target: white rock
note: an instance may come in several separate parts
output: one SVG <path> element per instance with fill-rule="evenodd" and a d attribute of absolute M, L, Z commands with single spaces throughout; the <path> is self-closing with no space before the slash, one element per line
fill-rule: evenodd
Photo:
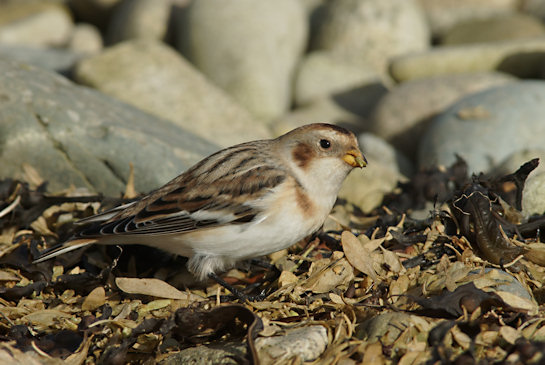
<path fill-rule="evenodd" d="M 355 61 L 361 61 L 372 64 L 381 72 L 385 70 L 389 58 L 410 52 L 423 51 L 429 47 L 429 30 L 423 13 L 414 0 L 339 0 L 328 2 L 321 19 L 318 23 L 317 33 L 313 38 L 312 45 L 314 49 L 328 50 L 338 53 Z"/>
<path fill-rule="evenodd" d="M 418 0 L 425 12 L 434 35 L 440 35 L 447 29 L 460 22 L 472 19 L 484 19 L 496 15 L 514 12 L 519 5 L 519 1 L 515 0 Z"/>
<path fill-rule="evenodd" d="M 306 46 L 308 28 L 305 10 L 299 1 L 287 0 L 231 0 L 219 6 L 217 0 L 194 0 L 184 16 L 177 20 L 181 27 L 177 34 L 180 40 L 179 47 L 184 55 L 211 80 L 219 86 L 257 117 L 269 120 L 282 115 L 290 107 L 294 72 L 297 63 Z"/>
<path fill-rule="evenodd" d="M 0 14 L 0 43 L 5 44 L 35 46 L 62 46 L 68 41 L 73 27 L 73 23 L 67 9 L 63 6 L 59 4 L 47 2 L 41 3 L 13 3 L 10 5 L 2 7 Z"/>
<path fill-rule="evenodd" d="M 528 217 L 534 214 L 545 214 L 545 171 L 540 173 L 530 175 L 526 181 L 523 191 L 522 204 L 522 212 L 524 216 Z"/>
<path fill-rule="evenodd" d="M 428 51 L 401 56 L 393 59 L 390 65 L 390 74 L 395 80 L 402 82 L 413 79 L 440 75 L 484 71 L 500 71 L 524 78 L 538 78 L 543 68 L 544 59 L 542 55 L 545 51 L 545 37 L 507 41 L 489 43 L 436 47 Z M 512 55 L 522 55 L 516 58 Z"/>
<path fill-rule="evenodd" d="M 347 61 L 345 57 L 342 57 L 334 53 L 322 51 L 316 51 L 307 55 L 302 61 L 299 67 L 295 81 L 295 90 L 294 97 L 296 105 L 303 105 L 319 98 L 374 83 L 381 83 L 381 78 L 379 74 L 371 65 L 365 67 L 359 63 Z"/>
<path fill-rule="evenodd" d="M 152 40 L 135 40 L 119 44 L 94 57 L 83 60 L 78 66 L 75 72 L 75 77 L 79 82 L 96 88 L 107 94 L 115 97 L 146 111 L 164 118 L 222 146 L 228 146 L 246 141 L 270 137 L 270 133 L 263 123 L 255 120 L 250 115 L 210 82 L 182 57 L 172 49 L 160 42 Z"/>
<path fill-rule="evenodd" d="M 103 42 L 102 37 L 99 30 L 94 26 L 90 24 L 83 23 L 79 23 L 74 27 L 71 38 L 67 46 L 70 49 L 78 53 L 87 54 L 96 54 L 102 50 L 103 46 Z"/>

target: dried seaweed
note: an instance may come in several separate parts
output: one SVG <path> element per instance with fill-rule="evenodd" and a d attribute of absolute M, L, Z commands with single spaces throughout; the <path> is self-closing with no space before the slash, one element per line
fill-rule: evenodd
<path fill-rule="evenodd" d="M 75 196 L 69 191 L 53 195 L 46 193 L 46 184 L 33 189 L 27 183 L 6 178 L 0 184 L 0 360 L 28 356 L 53 363 L 59 359 L 69 363 L 138 364 L 198 359 L 205 364 L 219 362 L 212 354 L 232 363 L 294 364 L 306 359 L 314 364 L 476 362 L 540 363 L 545 342 L 545 318 L 539 310 L 545 281 L 545 252 L 540 241 L 545 223 L 544 215 L 524 221 L 519 214 L 524 181 L 538 161 L 531 161 L 512 174 L 500 178 L 468 177 L 465 163 L 460 158 L 452 167 L 423 170 L 385 199 L 384 205 L 367 215 L 347 205 L 335 210 L 344 214 L 326 223 L 328 230 L 290 248 L 253 263 L 240 265 L 220 277 L 231 286 L 250 295 L 263 294 L 263 301 L 240 301 L 213 281 L 198 283 L 184 270 L 185 260 L 148 247 L 91 247 L 36 265 L 31 263 L 41 249 L 58 243 L 70 234 L 74 221 L 122 200 L 95 196 Z M 289 331 L 315 330 L 313 341 L 325 341 L 318 352 L 306 353 L 305 346 L 291 346 L 293 353 L 269 353 L 262 340 L 274 339 L 274 351 L 284 348 L 281 341 Z M 434 208 L 424 219 L 412 219 L 410 213 L 432 204 Z M 234 343 L 241 345 L 228 352 Z"/>

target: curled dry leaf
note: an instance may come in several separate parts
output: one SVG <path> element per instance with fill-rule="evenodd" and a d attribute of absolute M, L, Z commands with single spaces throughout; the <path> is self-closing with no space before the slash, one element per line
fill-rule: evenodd
<path fill-rule="evenodd" d="M 313 263 L 311 269 L 311 276 L 301 285 L 304 289 L 312 291 L 314 293 L 326 293 L 336 288 L 346 289 L 353 278 L 354 277 L 353 268 L 345 258 L 339 259 L 326 259 Z"/>
<path fill-rule="evenodd" d="M 282 271 L 278 279 L 279 287 L 283 287 L 292 284 L 297 283 L 299 279 L 298 279 L 296 275 L 289 271 Z"/>
<path fill-rule="evenodd" d="M 115 279 L 116 286 L 125 293 L 134 294 L 148 295 L 163 298 L 182 300 L 186 300 L 190 302 L 202 301 L 203 298 L 194 294 L 182 292 L 165 282 L 161 280 L 153 278 L 142 278 L 144 279 L 133 278 L 119 277 Z"/>
<path fill-rule="evenodd" d="M 389 250 L 385 249 L 381 247 L 384 258 L 385 263 L 390 269 L 392 271 L 395 273 L 399 273 L 405 270 L 397 254 Z"/>
<path fill-rule="evenodd" d="M 347 259 L 352 266 L 370 277 L 377 283 L 381 281 L 373 267 L 373 262 L 371 253 L 354 234 L 348 231 L 344 231 L 341 236 L 342 246 Z M 367 238 L 367 241 L 372 241 Z"/>
<path fill-rule="evenodd" d="M 96 309 L 104 304 L 106 300 L 106 297 L 104 287 L 100 286 L 91 291 L 87 296 L 82 304 L 82 310 L 91 310 L 89 311 Z"/>

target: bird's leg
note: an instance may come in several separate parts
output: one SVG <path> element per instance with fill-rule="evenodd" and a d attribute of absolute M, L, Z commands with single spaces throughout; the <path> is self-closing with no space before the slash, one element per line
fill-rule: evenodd
<path fill-rule="evenodd" d="M 228 290 L 238 299 L 243 302 L 248 301 L 260 301 L 264 300 L 266 296 L 264 293 L 259 295 L 254 296 L 250 296 L 244 293 L 230 284 L 214 273 L 209 273 L 209 277 Z"/>

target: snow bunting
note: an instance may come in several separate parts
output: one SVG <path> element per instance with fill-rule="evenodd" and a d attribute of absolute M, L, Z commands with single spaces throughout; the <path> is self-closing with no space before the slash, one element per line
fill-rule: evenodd
<path fill-rule="evenodd" d="M 313 233 L 321 227 L 333 206 L 342 183 L 352 168 L 366 166 L 366 160 L 359 149 L 357 140 L 353 133 L 343 128 L 327 124 L 311 124 L 293 130 L 275 139 L 249 142 L 224 149 L 204 159 L 162 187 L 135 201 L 79 221 L 77 230 L 73 237 L 59 247 L 47 251 L 34 262 L 40 262 L 78 248 L 92 244 L 142 244 L 187 257 L 189 270 L 201 280 L 232 266 L 239 260 L 262 256 L 288 247 Z"/>

